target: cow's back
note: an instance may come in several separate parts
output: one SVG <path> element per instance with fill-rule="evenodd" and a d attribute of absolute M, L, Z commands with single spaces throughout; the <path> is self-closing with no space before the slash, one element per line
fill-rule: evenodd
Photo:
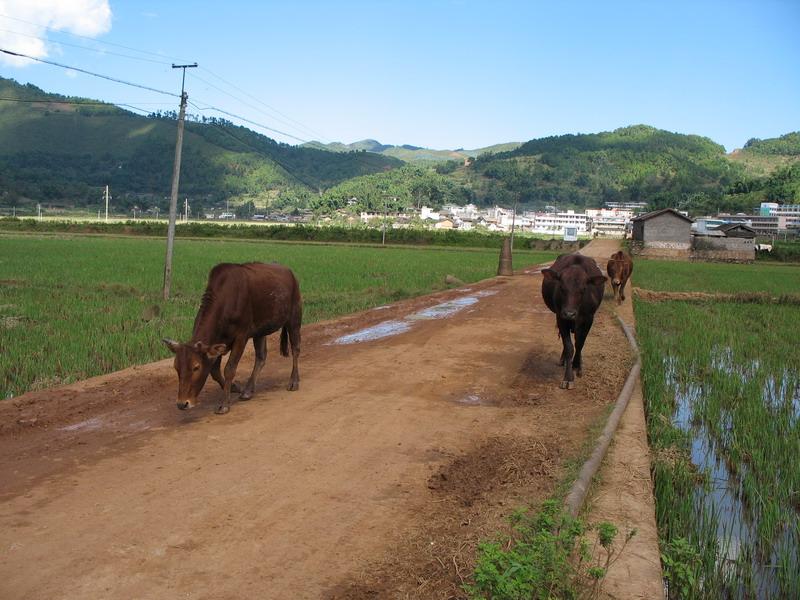
<path fill-rule="evenodd" d="M 201 306 L 195 321 L 195 334 L 201 331 L 205 333 L 204 337 L 225 341 L 241 335 L 266 334 L 275 331 L 284 325 L 295 310 L 299 310 L 301 301 L 298 283 L 291 270 L 281 265 L 254 262 L 241 264 L 223 263 L 217 265 L 211 270 Z"/>
<path fill-rule="evenodd" d="M 633 266 L 633 262 L 630 256 L 625 252 L 620 250 L 611 256 L 609 261 L 608 261 L 606 270 L 608 274 L 612 279 L 616 277 L 621 280 L 626 280 L 632 274 Z"/>

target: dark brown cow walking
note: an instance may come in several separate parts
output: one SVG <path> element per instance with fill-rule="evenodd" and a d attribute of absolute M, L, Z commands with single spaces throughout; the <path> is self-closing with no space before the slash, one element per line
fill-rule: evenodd
<path fill-rule="evenodd" d="M 624 290 L 625 286 L 633 271 L 633 262 L 631 256 L 625 252 L 620 250 L 612 255 L 608 261 L 606 270 L 611 283 L 615 299 L 619 305 L 625 300 Z"/>
<path fill-rule="evenodd" d="M 574 373 L 581 377 L 582 371 L 581 352 L 592 325 L 595 312 L 602 302 L 606 278 L 602 273 L 593 259 L 579 254 L 560 255 L 551 267 L 543 270 L 542 296 L 547 306 L 556 316 L 557 325 L 563 348 L 559 364 L 565 365 L 565 375 L 561 385 L 561 389 L 574 389 Z M 573 348 L 572 334 L 575 333 L 575 343 Z"/>
<path fill-rule="evenodd" d="M 224 390 L 223 400 L 216 409 L 217 415 L 229 412 L 231 391 L 239 391 L 233 380 L 247 341 L 252 338 L 256 357 L 253 370 L 239 398 L 246 401 L 253 396 L 256 378 L 265 363 L 267 355 L 266 337 L 281 328 L 280 349 L 281 355 L 288 356 L 288 347 L 291 342 L 293 367 L 288 388 L 291 392 L 299 388 L 298 360 L 300 349 L 300 332 L 302 316 L 302 301 L 298 283 L 291 270 L 281 265 L 257 263 L 235 264 L 222 263 L 216 266 L 210 272 L 208 281 L 194 325 L 191 341 L 184 343 L 164 339 L 165 344 L 176 354 L 174 364 L 179 380 L 177 408 L 186 409 L 194 406 L 209 374 Z M 222 356 L 230 351 L 223 377 L 220 371 Z"/>

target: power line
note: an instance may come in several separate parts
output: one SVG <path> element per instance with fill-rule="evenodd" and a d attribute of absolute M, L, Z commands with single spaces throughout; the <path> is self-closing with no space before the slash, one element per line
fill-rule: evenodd
<path fill-rule="evenodd" d="M 55 33 L 64 34 L 79 38 L 90 40 L 97 43 L 113 46 L 129 50 L 162 58 L 168 58 L 180 62 L 184 59 L 166 55 L 136 48 L 116 43 L 96 39 L 89 36 L 85 36 L 62 30 L 38 23 L 3 14 L 0 14 L 0 18 L 4 18 L 36 26 Z"/>
<path fill-rule="evenodd" d="M 150 114 L 151 110 L 139 107 L 129 103 L 117 102 L 81 101 L 60 100 L 24 99 L 4 97 L 0 97 L 0 102 L 12 102 L 36 104 L 51 104 L 81 106 L 95 106 L 120 107 L 139 112 L 146 116 Z M 136 104 L 165 106 L 169 104 L 164 102 L 153 103 L 151 102 L 137 102 Z M 110 116 L 123 116 L 121 115 L 107 115 Z"/>
<path fill-rule="evenodd" d="M 286 132 L 267 126 L 257 122 L 224 110 L 214 106 L 208 105 L 205 107 L 201 107 L 194 103 L 189 103 L 197 109 L 202 111 L 209 110 L 213 110 L 220 113 L 237 119 L 267 130 L 293 139 L 306 144 L 308 140 L 303 139 Z"/>
<path fill-rule="evenodd" d="M 121 102 L 109 101 L 94 101 L 90 100 L 84 101 L 74 100 L 70 100 L 26 99 L 7 97 L 0 97 L 0 101 L 27 103 L 61 104 L 76 105 L 89 105 L 112 106 L 133 106 L 130 104 Z M 140 102 L 136 101 L 135 104 L 148 105 L 171 105 L 171 103 L 163 102 Z"/>
<path fill-rule="evenodd" d="M 264 155 L 270 160 L 282 168 L 287 174 L 295 179 L 302 184 L 312 189 L 317 189 L 317 184 L 310 182 L 295 173 L 279 160 L 272 155 L 242 139 L 235 135 L 226 127 L 218 123 L 212 123 L 210 124 L 240 143 L 242 145 L 260 154 Z"/>
<path fill-rule="evenodd" d="M 201 69 L 226 84 L 237 90 L 241 93 L 270 110 L 301 127 L 311 134 L 320 138 L 327 141 L 327 137 L 306 126 L 302 123 L 292 118 L 273 107 L 267 104 L 258 98 L 249 93 L 223 78 L 207 68 L 201 67 Z"/>
<path fill-rule="evenodd" d="M 256 106 L 247 102 L 214 84 L 194 74 L 190 74 L 190 77 L 194 78 L 230 97 L 244 105 L 264 115 L 277 120 L 285 124 L 298 130 L 301 129 L 294 125 L 285 120 L 278 119 L 272 115 L 270 115 Z"/>
<path fill-rule="evenodd" d="M 180 97 L 179 95 L 143 85 L 130 82 L 109 76 L 92 72 L 87 70 L 55 62 L 42 59 L 0 48 L 0 52 L 13 56 L 25 58 L 39 62 L 79 72 L 126 85 L 174 97 Z"/>
<path fill-rule="evenodd" d="M 4 32 L 40 40 L 44 42 L 66 46 L 77 48 L 102 54 L 116 56 L 159 64 L 168 65 L 171 63 L 164 61 L 141 57 L 133 56 L 116 52 L 89 47 L 56 40 L 50 40 L 50 39 L 34 35 L 6 29 L 0 29 L 0 32 Z"/>

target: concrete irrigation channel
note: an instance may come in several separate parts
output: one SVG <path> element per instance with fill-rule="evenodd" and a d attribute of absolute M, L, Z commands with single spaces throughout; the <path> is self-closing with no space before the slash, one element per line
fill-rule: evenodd
<path fill-rule="evenodd" d="M 574 390 L 558 389 L 563 369 L 557 364 L 561 348 L 552 316 L 542 301 L 537 268 L 304 328 L 300 391 L 285 392 L 291 361 L 280 357 L 271 341 L 268 361 L 252 401 L 235 403 L 226 417 L 212 414 L 220 390 L 208 385 L 196 410 L 184 413 L 175 409 L 176 377 L 169 359 L 62 387 L 30 393 L 0 404 L 0 598 L 186 597 L 195 598 L 288 598 L 463 597 L 462 584 L 471 571 L 477 542 L 506 527 L 506 516 L 519 506 L 535 504 L 553 493 L 569 462 L 577 457 L 591 430 L 616 400 L 627 376 L 632 354 L 609 302 L 602 306 L 585 349 L 584 375 Z M 253 358 L 248 354 L 239 369 L 245 374 Z"/>

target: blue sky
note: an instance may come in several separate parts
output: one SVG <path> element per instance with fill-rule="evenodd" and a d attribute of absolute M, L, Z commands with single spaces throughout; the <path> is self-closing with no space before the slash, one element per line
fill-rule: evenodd
<path fill-rule="evenodd" d="M 708 136 L 732 151 L 752 137 L 774 137 L 800 128 L 800 1 L 706 2 L 478 2 L 473 0 L 385 2 L 167 2 L 96 0 L 52 0 L 54 13 L 26 10 L 26 0 L 0 0 L 0 47 L 15 50 L 26 39 L 12 32 L 48 38 L 47 59 L 178 93 L 180 74 L 169 67 L 172 60 L 197 61 L 201 67 L 186 74 L 190 101 L 203 106 L 212 105 L 296 136 L 292 138 L 261 130 L 276 139 L 297 144 L 297 139 L 350 142 L 366 138 L 437 148 L 471 148 L 564 133 L 593 133 L 640 122 L 673 131 Z M 42 64 L 22 66 L 0 62 L 0 74 L 56 92 L 134 104 L 146 110 L 176 108 L 177 100 Z M 80 33 L 83 37 L 31 26 L 31 22 Z M 113 52 L 167 63 L 129 59 Z M 158 54 L 141 54 L 110 43 Z M 88 19 L 107 20 L 93 29 Z M 104 53 L 63 45 L 58 42 L 88 47 Z M 108 3 L 111 19 L 101 14 Z"/>

